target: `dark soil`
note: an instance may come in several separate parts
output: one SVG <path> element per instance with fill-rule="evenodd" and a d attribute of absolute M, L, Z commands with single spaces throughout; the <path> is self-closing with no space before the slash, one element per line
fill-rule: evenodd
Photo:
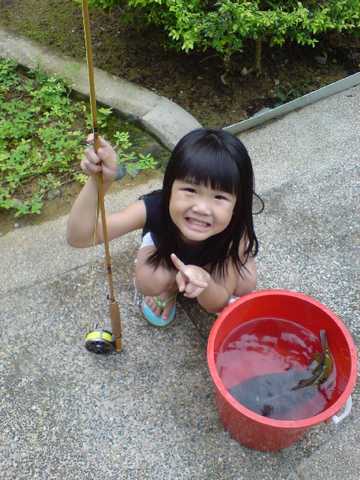
<path fill-rule="evenodd" d="M 232 57 L 231 74 L 226 77 L 226 86 L 221 79 L 224 70 L 222 60 L 213 52 L 186 54 L 164 49 L 166 39 L 163 33 L 151 27 L 143 27 L 138 30 L 122 21 L 121 8 L 116 8 L 108 13 L 96 10 L 91 11 L 94 58 L 96 66 L 156 92 L 171 99 L 193 114 L 203 125 L 221 127 L 235 123 L 252 115 L 264 107 L 271 107 L 290 100 L 351 74 L 359 69 L 360 55 L 360 41 L 346 36 L 333 35 L 324 40 L 314 49 L 290 46 L 279 49 L 265 49 L 263 56 L 263 73 L 261 77 L 248 72 L 253 64 L 252 48 L 248 48 L 248 53 Z M 80 5 L 71 0 L 0 0 L 0 25 L 78 59 L 85 59 L 81 11 Z"/>

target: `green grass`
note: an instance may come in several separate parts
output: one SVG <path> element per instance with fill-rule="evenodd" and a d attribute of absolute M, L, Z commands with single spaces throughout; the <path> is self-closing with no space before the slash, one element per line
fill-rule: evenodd
<path fill-rule="evenodd" d="M 16 217 L 40 213 L 50 192 L 72 182 L 84 182 L 86 178 L 78 168 L 84 149 L 83 143 L 87 133 L 91 131 L 91 118 L 88 103 L 74 98 L 70 89 L 62 80 L 53 76 L 49 77 L 39 71 L 26 71 L 20 68 L 11 60 L 0 59 L 0 211 L 9 211 Z M 151 155 L 138 153 L 133 147 L 133 141 L 130 133 L 122 128 L 124 124 L 109 108 L 99 107 L 98 112 L 98 123 L 101 133 L 117 148 L 119 164 L 123 164 L 130 175 L 134 175 L 142 170 L 156 169 L 157 163 Z"/>

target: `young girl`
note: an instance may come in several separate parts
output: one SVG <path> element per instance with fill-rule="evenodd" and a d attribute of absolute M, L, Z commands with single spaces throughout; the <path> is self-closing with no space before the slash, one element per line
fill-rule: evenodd
<path fill-rule="evenodd" d="M 247 150 L 239 139 L 223 130 L 207 129 L 198 129 L 184 136 L 173 151 L 165 172 L 162 190 L 151 192 L 121 211 L 107 217 L 109 240 L 138 229 L 143 229 L 143 240 L 136 259 L 135 275 L 136 287 L 144 296 L 142 310 L 145 317 L 152 325 L 167 326 L 175 318 L 176 296 L 179 292 L 188 298 L 196 298 L 199 304 L 209 312 L 218 312 L 226 306 L 233 296 L 240 296 L 253 290 L 256 285 L 256 267 L 254 258 L 258 251 L 258 241 L 254 231 L 252 210 L 254 191 L 254 179 L 252 166 Z M 75 202 L 69 216 L 67 236 L 69 243 L 75 247 L 87 247 L 92 245 L 94 232 L 97 243 L 103 242 L 101 223 L 95 227 L 97 200 L 97 187 L 95 175 L 102 170 L 106 191 L 115 178 L 117 169 L 116 154 L 110 144 L 100 138 L 101 145 L 96 154 L 92 147 L 87 149 L 80 168 L 90 177 Z"/>

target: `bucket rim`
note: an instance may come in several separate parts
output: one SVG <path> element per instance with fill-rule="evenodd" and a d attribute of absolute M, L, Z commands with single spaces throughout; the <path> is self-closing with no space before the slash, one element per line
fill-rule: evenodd
<path fill-rule="evenodd" d="M 347 328 L 340 318 L 327 307 L 317 300 L 306 294 L 292 290 L 282 289 L 263 289 L 244 295 L 223 309 L 214 323 L 210 332 L 207 345 L 207 362 L 211 377 L 217 390 L 236 411 L 254 421 L 271 427 L 293 429 L 305 429 L 323 422 L 329 419 L 340 411 L 347 401 L 355 387 L 357 375 L 357 353 L 355 344 Z M 332 318 L 344 336 L 350 353 L 351 363 L 349 378 L 343 391 L 334 404 L 318 414 L 304 419 L 294 420 L 288 420 L 272 419 L 258 414 L 239 403 L 229 392 L 224 385 L 218 373 L 214 357 L 215 353 L 214 344 L 219 330 L 228 314 L 240 305 L 249 301 L 254 298 L 271 296 L 280 295 L 301 299 L 319 308 Z"/>

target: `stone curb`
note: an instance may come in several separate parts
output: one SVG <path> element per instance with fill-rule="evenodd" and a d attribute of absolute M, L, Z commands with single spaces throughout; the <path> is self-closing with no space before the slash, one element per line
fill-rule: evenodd
<path fill-rule="evenodd" d="M 201 127 L 200 123 L 188 112 L 173 102 L 146 89 L 118 77 L 109 74 L 101 69 L 95 68 L 95 80 L 97 100 L 107 105 L 138 122 L 168 149 L 172 150 L 180 138 L 193 129 Z M 47 73 L 58 75 L 65 79 L 75 91 L 89 96 L 88 76 L 86 63 L 79 62 L 67 56 L 59 56 L 47 48 L 43 47 L 28 39 L 22 38 L 10 32 L 0 28 L 0 56 L 14 59 L 20 64 L 29 68 L 40 68 Z"/>

